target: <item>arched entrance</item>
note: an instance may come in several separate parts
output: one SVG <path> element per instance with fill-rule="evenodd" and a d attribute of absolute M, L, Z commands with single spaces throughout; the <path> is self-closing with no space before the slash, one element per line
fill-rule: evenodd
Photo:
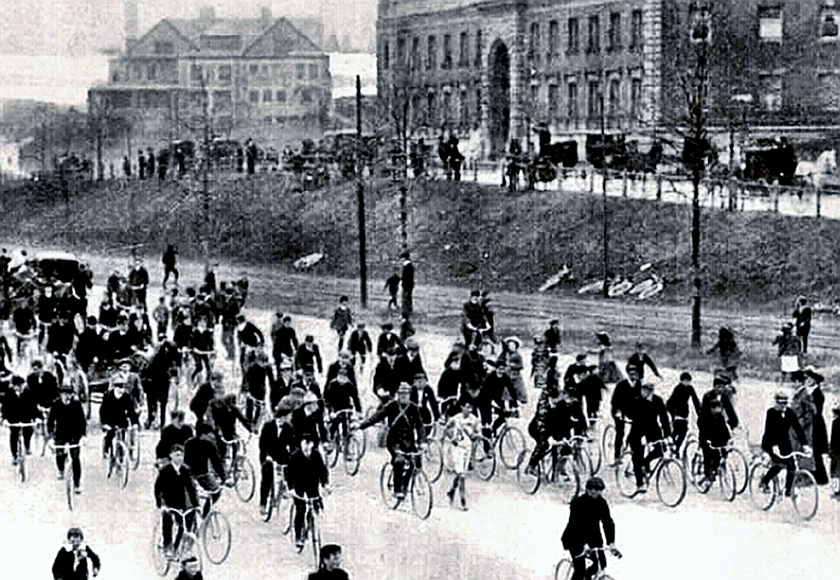
<path fill-rule="evenodd" d="M 496 157 L 504 155 L 509 138 L 510 130 L 510 55 L 506 44 L 499 40 L 492 47 L 490 52 L 488 73 L 489 97 L 489 132 L 491 151 L 491 156 Z"/>

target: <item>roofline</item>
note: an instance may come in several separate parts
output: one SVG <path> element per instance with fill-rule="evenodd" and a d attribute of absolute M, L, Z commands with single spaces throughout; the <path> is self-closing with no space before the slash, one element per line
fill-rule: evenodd
<path fill-rule="evenodd" d="M 133 43 L 132 48 L 151 35 L 155 30 L 164 25 L 168 26 L 173 30 L 191 46 L 195 48 L 198 48 L 184 33 L 167 18 L 164 18 L 157 23 Z M 127 57 L 130 49 L 125 52 Z"/>
<path fill-rule="evenodd" d="M 241 52 L 243 56 L 254 46 L 261 40 L 271 31 L 278 27 L 281 22 L 285 22 L 292 30 L 307 40 L 310 44 L 321 52 L 326 54 L 323 50 L 323 48 L 314 43 L 311 38 L 298 29 L 294 24 L 285 17 L 279 17 L 269 26 L 249 45 Z"/>

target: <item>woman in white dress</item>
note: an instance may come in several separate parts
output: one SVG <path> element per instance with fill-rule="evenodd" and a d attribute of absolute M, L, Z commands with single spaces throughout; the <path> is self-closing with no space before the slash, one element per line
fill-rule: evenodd
<path fill-rule="evenodd" d="M 456 490 L 459 490 L 461 510 L 466 511 L 465 477 L 468 467 L 473 438 L 479 435 L 480 420 L 473 412 L 472 402 L 464 401 L 461 407 L 461 412 L 451 417 L 447 423 L 445 430 L 445 442 L 446 457 L 448 470 L 455 474 L 452 483 L 447 495 L 452 506 Z"/>

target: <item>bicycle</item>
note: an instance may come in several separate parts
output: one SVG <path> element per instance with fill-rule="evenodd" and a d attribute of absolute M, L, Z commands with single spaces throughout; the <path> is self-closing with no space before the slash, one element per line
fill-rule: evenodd
<path fill-rule="evenodd" d="M 266 524 L 270 521 L 275 510 L 279 510 L 283 500 L 288 497 L 285 478 L 284 466 L 276 462 L 272 457 L 268 456 L 265 461 L 272 463 L 275 471 L 273 484 L 269 491 L 269 494 L 267 499 L 265 512 L 261 515 L 262 519 Z"/>
<path fill-rule="evenodd" d="M 64 443 L 66 444 L 56 444 L 53 440 L 48 444 L 54 453 L 61 451 L 65 453 L 65 459 L 64 466 L 61 473 L 61 477 L 65 482 L 65 488 L 68 507 L 70 511 L 74 511 L 75 499 L 75 492 L 73 478 L 74 471 L 72 465 L 71 449 L 81 449 L 81 441 L 74 444 Z"/>
<path fill-rule="evenodd" d="M 264 423 L 266 419 L 266 415 L 263 411 L 266 405 L 265 401 L 258 399 L 245 390 L 240 390 L 237 395 L 237 406 L 245 417 L 253 423 L 254 430 L 258 431 Z M 251 416 L 247 413 L 249 402 L 252 406 L 252 411 Z"/>
<path fill-rule="evenodd" d="M 315 567 L 320 564 L 321 537 L 318 522 L 319 517 L 314 508 L 315 502 L 320 501 L 321 497 L 309 498 L 305 498 L 289 492 L 287 496 L 293 500 L 297 499 L 306 503 L 306 512 L 304 522 L 304 526 L 301 533 L 301 539 L 304 544 L 296 548 L 298 553 L 302 553 L 306 541 L 311 536 Z M 289 514 L 289 519 L 284 534 L 288 534 L 294 527 L 295 507 L 294 501 L 291 502 Z"/>
<path fill-rule="evenodd" d="M 564 503 L 569 503 L 580 494 L 585 478 L 589 477 L 591 470 L 587 465 L 588 454 L 581 444 L 585 439 L 582 435 L 551 442 L 549 451 L 530 471 L 528 467 L 528 450 L 522 452 L 517 470 L 517 482 L 521 490 L 528 495 L 534 495 L 539 489 L 543 483 L 552 483 L 559 490 Z"/>
<path fill-rule="evenodd" d="M 625 450 L 626 440 L 633 422 L 628 418 L 615 419 L 621 420 L 624 425 L 624 437 L 620 447 L 618 457 L 615 457 L 615 446 L 616 428 L 614 424 L 608 424 L 604 429 L 601 440 L 602 444 L 602 456 L 605 462 L 607 457 L 613 457 L 615 461 L 607 466 L 614 467 L 620 463 L 621 457 Z"/>
<path fill-rule="evenodd" d="M 24 368 L 29 369 L 33 360 L 37 358 L 39 350 L 38 337 L 38 330 L 37 325 L 30 333 L 22 334 L 15 330 L 13 335 L 16 337 L 17 343 L 18 371 Z"/>
<path fill-rule="evenodd" d="M 104 431 L 114 431 L 115 434 L 108 452 L 106 471 L 106 479 L 116 481 L 122 490 L 128 485 L 130 470 L 129 465 L 131 461 L 131 453 L 125 439 L 126 428 L 112 428 L 104 426 Z"/>
<path fill-rule="evenodd" d="M 645 469 L 645 486 L 653 479 L 655 483 L 658 499 L 667 507 L 676 507 L 682 502 L 686 494 L 687 487 L 685 470 L 681 461 L 674 457 L 675 453 L 669 438 L 646 443 L 644 450 L 644 456 L 649 455 L 651 449 L 657 446 L 664 446 L 663 453 L 657 460 L 656 465 L 650 470 Z M 636 488 L 632 451 L 627 450 L 622 456 L 620 464 L 616 467 L 615 476 L 620 493 L 627 498 L 632 498 L 642 492 Z"/>
<path fill-rule="evenodd" d="M 737 485 L 735 473 L 729 467 L 729 451 L 733 448 L 728 444 L 721 446 L 709 445 L 709 449 L 720 456 L 720 462 L 712 480 L 705 478 L 705 461 L 703 448 L 695 451 L 690 464 L 689 479 L 697 490 L 702 494 L 708 493 L 714 482 L 714 478 L 718 481 L 722 498 L 730 502 L 734 501 L 737 494 Z"/>
<path fill-rule="evenodd" d="M 27 478 L 26 463 L 26 459 L 28 451 L 25 447 L 23 430 L 27 428 L 33 428 L 33 430 L 39 425 L 40 421 L 36 421 L 25 423 L 5 423 L 11 429 L 15 428 L 19 430 L 16 453 L 17 458 L 14 465 L 15 472 L 21 483 L 25 483 Z"/>
<path fill-rule="evenodd" d="M 332 439 L 325 448 L 327 464 L 332 470 L 337 464 L 339 456 L 343 456 L 345 473 L 349 476 L 354 476 L 359 472 L 360 462 L 366 451 L 366 436 L 364 430 L 350 430 L 349 425 L 353 418 L 355 413 L 354 409 L 342 409 L 331 414 L 329 431 Z M 337 423 L 334 430 L 332 426 Z"/>
<path fill-rule="evenodd" d="M 432 486 L 428 477 L 417 459 L 424 455 L 422 451 L 410 452 L 396 451 L 397 455 L 409 458 L 404 469 L 410 473 L 408 484 L 408 490 L 411 500 L 412 510 L 422 520 L 428 519 L 433 507 L 433 497 Z M 380 489 L 383 502 L 389 509 L 396 510 L 404 499 L 396 496 L 394 480 L 394 468 L 391 462 L 387 461 L 383 466 L 380 473 Z"/>
<path fill-rule="evenodd" d="M 810 472 L 799 468 L 799 457 L 812 457 L 811 453 L 793 451 L 786 455 L 778 455 L 781 460 L 794 459 L 794 476 L 789 496 L 798 519 L 802 521 L 810 521 L 816 515 L 819 505 L 819 491 L 814 477 Z M 750 479 L 749 484 L 751 503 L 757 508 L 763 511 L 767 511 L 772 508 L 780 494 L 780 489 L 784 489 L 785 482 L 780 480 L 782 473 L 787 473 L 784 468 L 767 483 L 766 489 L 762 489 L 761 482 L 772 465 L 767 454 L 763 454 L 753 465 L 750 471 Z"/>
<path fill-rule="evenodd" d="M 197 507 L 181 510 L 164 506 L 160 510 L 161 514 L 168 513 L 178 517 L 181 523 L 182 535 L 173 554 L 167 554 L 163 539 L 161 518 L 156 522 L 154 532 L 153 552 L 156 571 L 160 576 L 167 576 L 172 562 L 180 561 L 188 556 L 195 556 L 201 569 L 202 565 L 201 550 L 197 549 L 200 544 L 210 563 L 221 565 L 229 557 L 232 541 L 232 533 L 229 521 L 223 513 L 211 508 L 205 517 L 202 517 L 201 509 Z M 195 516 L 190 526 L 186 526 L 187 517 L 194 512 Z M 205 495 L 199 494 L 199 499 L 206 499 Z M 199 535 L 202 541 L 199 545 Z"/>
<path fill-rule="evenodd" d="M 492 439 L 493 444 L 492 449 L 498 448 L 499 454 L 503 465 L 509 470 L 513 470 L 519 467 L 518 461 L 523 451 L 525 450 L 526 442 L 524 435 L 518 427 L 509 425 L 509 419 L 512 417 L 519 417 L 518 410 L 507 411 L 496 407 L 495 409 L 498 413 L 502 421 Z"/>
<path fill-rule="evenodd" d="M 592 475 L 599 473 L 604 463 L 604 454 L 601 446 L 601 442 L 597 436 L 591 435 L 588 433 L 597 433 L 599 430 L 599 426 L 602 420 L 600 416 L 597 416 L 588 418 L 588 431 L 586 441 L 586 449 L 592 462 Z"/>
<path fill-rule="evenodd" d="M 586 580 L 614 580 L 604 570 L 601 566 L 600 554 L 605 554 L 605 549 L 601 547 L 595 548 L 591 548 L 587 547 L 583 553 L 574 558 L 586 558 L 593 562 L 592 567 L 587 566 Z M 574 565 L 572 559 L 567 557 L 562 559 L 556 564 L 554 576 L 555 580 L 571 580 L 574 573 Z M 616 558 L 621 558 L 620 553 L 616 553 Z"/>
<path fill-rule="evenodd" d="M 484 481 L 490 481 L 496 472 L 497 464 L 496 455 L 493 451 L 492 442 L 483 435 L 476 435 L 471 441 L 470 459 L 468 466 L 468 471 L 475 471 L 480 479 Z"/>
<path fill-rule="evenodd" d="M 229 474 L 229 480 L 228 487 L 233 487 L 241 501 L 247 503 L 254 497 L 256 485 L 256 480 L 254 468 L 247 456 L 247 442 L 238 436 L 230 441 L 220 436 L 221 441 L 226 445 L 225 472 Z M 249 441 L 251 436 L 249 431 Z"/>

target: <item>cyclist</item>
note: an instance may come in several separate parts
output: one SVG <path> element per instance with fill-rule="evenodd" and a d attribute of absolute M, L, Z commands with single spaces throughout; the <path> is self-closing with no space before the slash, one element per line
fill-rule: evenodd
<path fill-rule="evenodd" d="M 775 396 L 775 405 L 767 410 L 764 431 L 761 443 L 761 449 L 771 457 L 772 465 L 760 482 L 760 490 L 764 493 L 769 493 L 769 483 L 782 469 L 786 469 L 785 496 L 789 498 L 794 478 L 795 462 L 793 458 L 781 459 L 780 455 L 789 455 L 792 451 L 790 434 L 791 429 L 806 454 L 811 451 L 803 430 L 793 410 L 788 407 L 789 398 L 785 392 L 780 391 Z"/>
<path fill-rule="evenodd" d="M 110 334 L 116 330 L 119 313 L 117 309 L 115 309 L 109 299 L 105 299 L 101 304 L 98 317 L 99 323 L 102 328 L 103 336 L 103 340 L 107 340 Z"/>
<path fill-rule="evenodd" d="M 365 323 L 359 322 L 356 328 L 351 334 L 348 340 L 348 348 L 353 358 L 353 364 L 355 364 L 355 357 L 358 356 L 360 360 L 362 370 L 365 367 L 368 354 L 372 352 L 372 344 L 371 339 L 365 327 Z"/>
<path fill-rule="evenodd" d="M 722 405 L 730 427 L 734 429 L 738 426 L 739 421 L 732 402 L 732 397 L 734 390 L 731 386 L 731 382 L 727 375 L 716 375 L 713 380 L 713 388 L 710 392 L 705 393 L 701 401 L 701 415 L 707 412 L 709 404 L 714 400 L 718 400 Z"/>
<path fill-rule="evenodd" d="M 710 447 L 725 447 L 731 439 L 731 434 L 721 402 L 713 399 L 709 404 L 708 412 L 701 416 L 698 420 L 700 446 L 703 452 L 704 466 L 704 477 L 701 483 L 714 483 L 722 458 L 721 451 Z"/>
<path fill-rule="evenodd" d="M 315 344 L 313 335 L 306 335 L 303 343 L 298 349 L 295 358 L 295 365 L 298 370 L 309 371 L 313 372 L 317 369 L 318 374 L 323 373 L 323 364 L 319 347 Z"/>
<path fill-rule="evenodd" d="M 237 343 L 240 350 L 240 365 L 245 359 L 245 354 L 247 349 L 251 349 L 255 350 L 264 346 L 265 340 L 261 331 L 251 322 L 246 320 L 244 315 L 240 314 L 236 316 L 236 332 Z"/>
<path fill-rule="evenodd" d="M 88 580 L 90 572 L 96 578 L 101 568 L 101 561 L 98 555 L 87 545 L 83 546 L 84 536 L 81 528 L 73 527 L 67 531 L 67 539 L 70 546 L 64 546 L 58 551 L 52 567 L 53 580 Z M 93 570 L 88 571 L 88 559 Z"/>
<path fill-rule="evenodd" d="M 335 544 L 327 544 L 322 546 L 319 554 L 320 562 L 318 571 L 308 575 L 308 580 L 349 580 L 349 576 L 345 571 L 341 569 L 341 562 L 342 552 L 341 547 Z"/>
<path fill-rule="evenodd" d="M 414 338 L 408 338 L 405 342 L 405 353 L 398 357 L 395 364 L 396 371 L 400 382 L 412 383 L 416 375 L 420 373 L 425 374 L 424 366 L 419 351 L 419 346 Z"/>
<path fill-rule="evenodd" d="M 44 409 L 49 409 L 59 396 L 58 389 L 58 382 L 54 374 L 44 369 L 44 362 L 40 359 L 36 359 L 32 362 L 31 371 L 27 378 L 27 384 L 30 391 L 34 397 L 38 406 Z"/>
<path fill-rule="evenodd" d="M 406 489 L 411 475 L 409 471 L 412 465 L 403 454 L 416 452 L 419 446 L 424 446 L 426 439 L 425 430 L 419 408 L 410 400 L 412 388 L 406 383 L 401 383 L 397 390 L 397 399 L 382 406 L 369 418 L 363 421 L 358 425 L 358 429 L 365 429 L 387 418 L 388 428 L 386 443 L 390 455 L 394 473 L 394 481 L 396 496 L 400 501 L 406 497 Z"/>
<path fill-rule="evenodd" d="M 170 340 L 164 339 L 159 345 L 150 362 L 143 371 L 141 380 L 146 396 L 148 411 L 145 427 L 149 429 L 156 419 L 158 411 L 160 411 L 160 424 L 162 428 L 165 423 L 167 406 L 170 389 L 178 389 L 177 362 L 179 354 Z"/>
<path fill-rule="evenodd" d="M 34 313 L 34 299 L 31 298 L 27 301 L 22 301 L 14 310 L 13 317 L 13 321 L 17 338 L 17 344 L 16 346 L 18 359 L 23 355 L 24 347 L 28 338 L 23 338 L 31 335 L 37 325 Z"/>
<path fill-rule="evenodd" d="M 353 384 L 357 386 L 356 374 L 353 362 L 353 354 L 348 350 L 343 350 L 339 352 L 339 358 L 328 367 L 325 382 L 326 386 L 336 378 L 340 368 L 344 368 L 348 378 Z"/>
<path fill-rule="evenodd" d="M 285 315 L 282 319 L 282 326 L 278 329 L 276 334 L 273 338 L 273 355 L 275 364 L 278 368 L 282 366 L 284 359 L 292 361 L 299 347 L 299 344 L 295 330 L 291 325 L 291 316 Z"/>
<path fill-rule="evenodd" d="M 568 392 L 551 389 L 546 392 L 546 399 L 539 404 L 534 417 L 528 427 L 529 434 L 535 441 L 535 446 L 525 472 L 530 475 L 536 475 L 536 466 L 542 459 L 559 441 L 569 438 L 573 435 L 583 435 L 586 431 L 586 420 L 579 405 L 574 402 L 572 397 Z M 564 445 L 560 450 L 560 455 L 569 455 L 572 451 L 568 445 Z"/>
<path fill-rule="evenodd" d="M 692 383 L 692 377 L 690 373 L 686 372 L 682 372 L 679 378 L 679 382 L 674 388 L 670 397 L 669 397 L 666 405 L 671 417 L 673 425 L 673 431 L 674 445 L 676 449 L 680 449 L 688 431 L 689 406 L 689 402 L 693 403 L 694 410 L 699 424 L 700 408 L 700 403 L 697 395 Z"/>
<path fill-rule="evenodd" d="M 634 401 L 631 416 L 633 421 L 628 438 L 628 443 L 631 449 L 638 493 L 646 492 L 645 479 L 645 474 L 651 462 L 663 455 L 662 444 L 657 444 L 646 457 L 645 454 L 645 445 L 642 441 L 643 439 L 649 444 L 671 436 L 671 428 L 667 410 L 663 399 L 654 393 L 654 384 L 645 382 L 641 387 L 641 395 Z"/>
<path fill-rule="evenodd" d="M 223 383 L 214 383 L 214 397 L 208 405 L 209 422 L 213 427 L 218 440 L 220 457 L 227 457 L 227 445 L 222 439 L 233 441 L 236 437 L 236 425 L 237 419 L 248 431 L 252 431 L 252 425 L 242 413 L 236 404 L 236 396 L 232 394 L 226 394 Z M 237 449 L 236 445 L 231 444 L 232 460 L 235 460 Z"/>
<path fill-rule="evenodd" d="M 468 469 L 468 465 L 471 453 L 471 442 L 479 433 L 479 419 L 473 412 L 473 406 L 469 401 L 465 401 L 458 413 L 449 418 L 445 430 L 445 435 L 447 466 L 454 474 L 453 482 L 447 493 L 451 507 L 453 505 L 456 490 L 459 491 L 461 510 L 466 511 L 465 475 Z"/>
<path fill-rule="evenodd" d="M 639 379 L 643 381 L 645 372 L 645 366 L 649 367 L 656 377 L 661 379 L 661 376 L 653 360 L 646 352 L 646 345 L 640 341 L 636 345 L 636 351 L 629 357 L 628 364 L 636 367 L 639 372 Z"/>
<path fill-rule="evenodd" d="M 312 432 L 304 432 L 301 437 L 300 448 L 290 457 L 286 472 L 287 484 L 294 494 L 301 498 L 317 499 L 311 508 L 318 514 L 323 508 L 323 503 L 320 497 L 320 486 L 328 490 L 329 480 L 329 473 L 320 452 L 315 448 L 318 442 L 318 435 Z M 302 534 L 305 522 L 306 512 L 306 502 L 295 497 L 294 502 L 295 507 L 294 526 L 296 547 L 299 552 L 303 549 L 304 541 Z"/>
<path fill-rule="evenodd" d="M 50 410 L 47 425 L 49 435 L 54 441 L 57 446 L 68 444 L 76 446 L 86 434 L 87 422 L 82 405 L 78 400 L 73 398 L 72 388 L 68 385 L 63 385 L 59 390 L 59 398 L 52 406 Z M 74 447 L 69 450 L 73 471 L 73 481 L 76 495 L 81 493 L 81 474 L 80 447 Z M 56 448 L 56 464 L 58 471 L 58 479 L 63 479 L 63 472 L 66 459 L 66 453 L 64 449 Z"/>
<path fill-rule="evenodd" d="M 224 464 L 220 458 L 218 448 L 218 442 L 211 426 L 205 423 L 197 426 L 196 436 L 188 440 L 184 446 L 184 463 L 189 469 L 191 475 L 197 484 L 210 495 L 210 500 L 204 509 L 204 516 L 209 511 L 209 507 L 217 502 L 221 494 L 221 482 L 226 481 Z"/>
<path fill-rule="evenodd" d="M 11 386 L 2 397 L 2 419 L 10 424 L 31 423 L 38 418 L 39 414 L 35 400 L 22 377 L 16 375 L 11 378 Z M 19 427 L 11 426 L 9 431 L 10 439 L 10 448 L 14 465 L 18 463 L 18 443 L 21 433 L 23 437 L 25 451 L 27 455 L 31 454 L 30 445 L 33 432 L 33 427 Z"/>
<path fill-rule="evenodd" d="M 424 372 L 419 372 L 414 376 L 412 386 L 412 401 L 419 407 L 424 424 L 428 425 L 427 430 L 427 436 L 430 436 L 434 423 L 438 421 L 440 417 L 440 412 L 437 399 L 432 388 L 429 386 L 427 377 Z"/>
<path fill-rule="evenodd" d="M 317 438 L 316 443 L 327 440 L 327 431 L 325 426 L 323 409 L 322 411 L 319 397 L 311 391 L 307 391 L 303 398 L 301 407 L 295 410 L 292 414 L 291 422 L 295 432 L 300 437 L 307 432 L 315 434 Z"/>
<path fill-rule="evenodd" d="M 292 385 L 292 378 L 293 370 L 291 361 L 285 358 L 279 367 L 279 375 L 275 381 L 271 384 L 270 400 L 271 408 L 275 409 L 281 400 L 290 393 Z"/>
<path fill-rule="evenodd" d="M 389 348 L 383 353 L 382 358 L 376 367 L 373 376 L 373 389 L 375 394 L 383 403 L 394 397 L 399 386 L 400 382 L 396 362 L 397 353 L 395 348 Z"/>
<path fill-rule="evenodd" d="M 485 317 L 485 312 L 481 304 L 481 292 L 478 290 L 471 291 L 469 300 L 463 304 L 462 328 L 465 344 L 478 346 L 481 342 L 481 333 L 489 330 L 489 325 Z"/>
<path fill-rule="evenodd" d="M 274 484 L 275 466 L 268 458 L 272 459 L 276 465 L 285 467 L 288 463 L 291 456 L 298 448 L 297 438 L 291 423 L 291 412 L 297 408 L 296 403 L 287 397 L 279 402 L 274 411 L 273 416 L 274 420 L 265 423 L 260 434 L 259 445 L 259 454 L 261 469 L 260 498 L 260 512 L 263 516 L 266 511 L 269 492 Z"/>
<path fill-rule="evenodd" d="M 339 304 L 335 310 L 330 327 L 336 332 L 338 339 L 337 351 L 341 351 L 343 349 L 345 337 L 353 322 L 353 314 L 349 306 L 349 300 L 347 296 L 341 296 L 339 300 Z"/>
<path fill-rule="evenodd" d="M 137 339 L 140 336 L 136 333 L 130 331 L 128 316 L 120 315 L 117 320 L 117 330 L 109 335 L 107 346 L 108 351 L 111 361 L 119 361 L 133 355 L 135 351 L 139 346 Z"/>
<path fill-rule="evenodd" d="M 106 432 L 103 441 L 103 458 L 108 459 L 114 437 L 117 429 L 128 429 L 130 425 L 137 426 L 139 419 L 131 398 L 126 393 L 124 381 L 114 382 L 113 388 L 104 394 L 100 408 L 100 424 Z"/>
<path fill-rule="evenodd" d="M 267 388 L 275 382 L 268 358 L 264 351 L 258 353 L 253 352 L 248 355 L 248 364 L 242 380 L 242 392 L 247 393 L 245 415 L 250 424 L 256 425 L 259 421 L 266 398 Z"/>
<path fill-rule="evenodd" d="M 143 391 L 142 382 L 138 374 L 134 373 L 132 363 L 128 360 L 121 361 L 117 370 L 112 376 L 111 381 L 111 386 L 120 383 L 125 385 L 125 390 L 132 402 L 138 415 L 142 407 L 143 399 Z"/>
<path fill-rule="evenodd" d="M 581 404 L 585 406 L 588 419 L 593 420 L 598 417 L 601 403 L 606 386 L 600 376 L 593 372 L 598 368 L 594 365 L 582 365 L 577 369 L 575 374 L 572 379 L 573 391 Z"/>
<path fill-rule="evenodd" d="M 237 324 L 237 319 L 240 314 L 241 305 L 235 295 L 233 287 L 225 287 L 224 292 L 220 300 L 220 306 L 222 325 L 222 342 L 225 349 L 228 360 L 233 360 L 235 347 L 235 336 Z"/>
<path fill-rule="evenodd" d="M 447 416 L 451 416 L 457 413 L 457 408 L 451 402 L 443 403 L 444 400 L 454 398 L 457 400 L 466 390 L 462 375 L 460 369 L 460 357 L 448 357 L 446 367 L 439 379 L 437 396 L 441 401 L 441 413 Z"/>
<path fill-rule="evenodd" d="M 512 382 L 507 373 L 506 363 L 502 359 L 497 363 L 489 359 L 484 363 L 496 372 L 488 373 L 482 384 L 481 392 L 483 407 L 479 409 L 485 434 L 489 439 L 496 433 L 500 425 L 504 423 L 505 417 L 517 416 L 518 410 L 517 396 Z M 497 418 L 493 421 L 494 409 L 497 413 Z"/>
<path fill-rule="evenodd" d="M 603 548 L 604 539 L 601 533 L 601 526 L 606 537 L 607 547 L 614 556 L 621 557 L 620 553 L 615 547 L 615 525 L 610 513 L 609 505 L 603 495 L 605 484 L 600 477 L 590 477 L 586 483 L 586 493 L 574 498 L 570 504 L 569 519 L 561 539 L 564 548 L 571 553 L 574 570 L 571 580 L 582 580 L 593 577 L 598 569 L 604 570 L 607 564 L 604 552 L 599 552 L 592 557 L 599 557 L 599 562 L 587 569 L 585 556 L 587 548 Z"/>
<path fill-rule="evenodd" d="M 631 414 L 635 399 L 639 397 L 641 389 L 640 375 L 637 366 L 628 364 L 625 368 L 627 378 L 618 382 L 615 387 L 611 401 L 611 414 L 614 420 L 616 433 L 615 438 L 614 461 L 613 466 L 618 464 L 624 444 L 625 428 L 628 419 L 632 420 Z"/>
<path fill-rule="evenodd" d="M 207 412 L 211 402 L 216 398 L 221 398 L 225 396 L 224 378 L 221 372 L 214 371 L 207 382 L 199 386 L 189 405 L 190 410 L 193 412 L 196 418 L 196 425 L 204 422 L 209 419 Z"/>
<path fill-rule="evenodd" d="M 166 304 L 166 296 L 162 295 L 159 299 L 159 303 L 153 311 L 152 316 L 156 323 L 157 339 L 159 342 L 164 340 L 167 335 L 170 317 L 170 311 Z"/>
<path fill-rule="evenodd" d="M 394 332 L 392 323 L 388 322 L 381 325 L 381 332 L 378 338 L 377 345 L 377 354 L 380 358 L 384 356 L 386 352 L 392 349 L 396 352 L 402 349 L 403 345 L 401 340 Z"/>
<path fill-rule="evenodd" d="M 351 409 L 355 409 L 356 413 L 361 413 L 361 407 L 356 386 L 350 380 L 348 376 L 348 369 L 345 367 L 339 367 L 337 377 L 327 384 L 324 393 L 324 398 L 327 414 L 334 414 L 340 411 Z M 345 437 L 348 432 L 348 419 L 346 415 L 341 418 L 341 423 L 338 421 L 332 421 L 330 425 L 330 435 L 334 440 L 337 435 L 340 427 L 343 429 L 342 433 Z"/>
<path fill-rule="evenodd" d="M 166 507 L 183 511 L 194 508 L 198 506 L 198 500 L 195 486 L 189 470 L 184 464 L 184 446 L 176 444 L 171 447 L 169 455 L 169 463 L 161 469 L 155 482 L 154 489 L 156 504 L 159 509 Z M 192 527 L 196 513 L 191 513 L 183 519 L 165 510 L 162 514 L 162 532 L 166 555 L 170 558 L 174 556 L 184 530 Z M 174 543 L 172 536 L 172 529 L 173 524 L 178 527 Z"/>
<path fill-rule="evenodd" d="M 162 429 L 159 442 L 156 447 L 156 458 L 159 463 L 168 461 L 169 453 L 174 445 L 185 445 L 187 441 L 193 438 L 193 431 L 191 427 L 184 423 L 185 415 L 184 410 L 174 410 L 170 412 L 170 423 Z"/>
<path fill-rule="evenodd" d="M 96 328 L 96 318 L 91 316 L 86 319 L 86 323 L 85 327 L 79 335 L 75 347 L 75 356 L 76 360 L 84 372 L 89 372 L 91 366 L 99 361 L 99 357 L 103 351 L 104 343 Z"/>
<path fill-rule="evenodd" d="M 215 343 L 212 330 L 208 328 L 208 320 L 203 317 L 197 318 L 197 326 L 192 331 L 192 335 L 190 339 L 189 345 L 192 350 L 195 361 L 195 369 L 190 380 L 195 381 L 203 369 L 209 374 L 212 370 L 209 353 L 215 351 Z"/>

